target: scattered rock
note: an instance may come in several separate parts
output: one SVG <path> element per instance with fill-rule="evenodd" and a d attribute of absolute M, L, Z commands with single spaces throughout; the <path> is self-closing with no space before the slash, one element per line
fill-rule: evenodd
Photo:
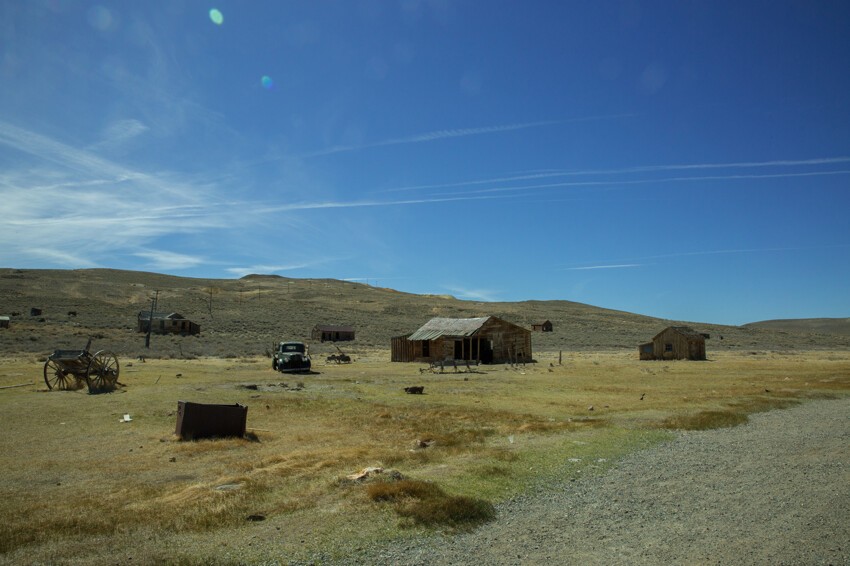
<path fill-rule="evenodd" d="M 255 522 L 259 521 L 263 521 L 267 518 L 264 515 L 260 514 L 252 514 L 247 517 L 246 520 Z"/>
<path fill-rule="evenodd" d="M 424 386 L 410 386 L 404 388 L 404 391 L 409 394 L 423 394 L 424 392 Z"/>
<path fill-rule="evenodd" d="M 346 476 L 346 480 L 356 482 L 363 482 L 378 477 L 386 478 L 395 481 L 403 479 L 403 475 L 396 470 L 385 470 L 381 467 L 366 467 L 358 472 Z"/>

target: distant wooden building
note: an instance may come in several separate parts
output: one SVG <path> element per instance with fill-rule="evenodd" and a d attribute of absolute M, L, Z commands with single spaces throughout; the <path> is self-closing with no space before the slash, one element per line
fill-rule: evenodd
<path fill-rule="evenodd" d="M 348 326 L 316 325 L 312 330 L 311 336 L 313 340 L 322 342 L 353 341 L 355 338 L 355 328 Z"/>
<path fill-rule="evenodd" d="M 545 321 L 536 322 L 531 325 L 532 331 L 539 332 L 553 332 L 553 326 L 552 322 L 548 320 L 543 320 Z"/>
<path fill-rule="evenodd" d="M 10 317 L 8 316 L 0 316 L 0 328 L 9 328 L 10 326 Z"/>
<path fill-rule="evenodd" d="M 707 335 L 697 332 L 689 327 L 683 326 L 671 326 L 662 331 L 653 338 L 651 342 L 639 345 L 639 355 L 641 360 L 667 360 L 672 359 L 705 360 L 706 356 L 705 342 Z"/>
<path fill-rule="evenodd" d="M 392 338 L 391 349 L 391 360 L 395 362 L 432 362 L 444 360 L 456 360 L 477 361 L 481 363 L 532 362 L 531 332 L 527 329 L 493 316 L 466 319 L 434 318 L 411 334 Z"/>
<path fill-rule="evenodd" d="M 180 313 L 175 313 L 140 311 L 138 315 L 138 332 L 148 332 L 149 327 L 152 333 L 157 334 L 169 334 L 192 335 L 200 333 L 200 325 L 184 317 Z"/>

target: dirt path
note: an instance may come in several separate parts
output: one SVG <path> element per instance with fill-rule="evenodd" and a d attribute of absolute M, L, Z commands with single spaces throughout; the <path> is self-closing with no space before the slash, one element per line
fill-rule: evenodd
<path fill-rule="evenodd" d="M 417 543 L 369 550 L 349 561 L 353 563 L 522 565 L 535 564 L 850 564 L 850 399 L 809 402 L 797 407 L 753 416 L 747 425 L 715 431 L 681 433 L 674 441 L 627 457 L 603 476 L 564 485 L 499 506 L 497 520 L 469 534 L 432 537 Z"/>

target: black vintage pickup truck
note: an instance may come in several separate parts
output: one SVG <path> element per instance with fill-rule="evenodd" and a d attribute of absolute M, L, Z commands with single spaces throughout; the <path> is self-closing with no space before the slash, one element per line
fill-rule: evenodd
<path fill-rule="evenodd" d="M 272 367 L 276 370 L 287 373 L 302 372 L 311 372 L 311 359 L 309 355 L 307 346 L 301 342 L 280 342 L 273 356 Z"/>

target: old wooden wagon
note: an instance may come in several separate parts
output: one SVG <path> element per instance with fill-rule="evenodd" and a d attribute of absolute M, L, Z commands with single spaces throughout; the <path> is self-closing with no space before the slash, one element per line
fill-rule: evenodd
<path fill-rule="evenodd" d="M 91 343 L 90 338 L 83 350 L 56 350 L 48 358 L 44 366 L 44 379 L 48 389 L 78 389 L 84 381 L 91 392 L 99 392 L 113 389 L 118 382 L 119 370 L 118 359 L 114 353 L 106 351 L 99 351 L 93 354 L 89 350 Z"/>

